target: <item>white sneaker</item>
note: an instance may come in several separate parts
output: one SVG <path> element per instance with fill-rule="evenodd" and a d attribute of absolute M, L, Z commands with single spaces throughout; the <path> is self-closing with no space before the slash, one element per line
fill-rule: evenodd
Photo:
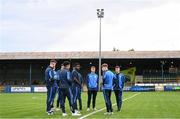
<path fill-rule="evenodd" d="M 81 116 L 81 114 L 77 113 L 72 113 L 72 116 Z"/>
<path fill-rule="evenodd" d="M 114 113 L 113 112 L 109 112 L 109 115 L 113 115 Z"/>
<path fill-rule="evenodd" d="M 75 110 L 75 113 L 81 114 L 80 113 L 78 110 Z"/>
<path fill-rule="evenodd" d="M 64 117 L 67 116 L 67 113 L 62 113 L 63 118 Z"/>
<path fill-rule="evenodd" d="M 87 108 L 87 111 L 90 111 L 90 108 Z"/>
<path fill-rule="evenodd" d="M 55 114 L 51 111 L 46 113 L 49 115 L 51 115 Z"/>
<path fill-rule="evenodd" d="M 92 110 L 96 111 L 98 109 L 95 108 Z"/>

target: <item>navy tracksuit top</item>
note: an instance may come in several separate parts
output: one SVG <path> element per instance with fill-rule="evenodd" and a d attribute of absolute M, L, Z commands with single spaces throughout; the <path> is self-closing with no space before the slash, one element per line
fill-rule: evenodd
<path fill-rule="evenodd" d="M 55 70 L 50 66 L 48 66 L 45 71 L 45 82 L 47 87 L 56 86 L 57 74 Z"/>
<path fill-rule="evenodd" d="M 64 69 L 58 71 L 59 87 L 60 88 L 67 88 L 71 87 L 72 80 L 71 79 L 71 75 L 69 70 L 64 68 Z"/>
<path fill-rule="evenodd" d="M 82 83 L 80 75 L 78 71 L 77 70 L 73 70 L 72 73 L 72 80 L 73 84 L 72 82 L 73 87 L 77 87 L 82 88 Z M 76 82 L 76 80 L 77 80 L 77 81 Z"/>
<path fill-rule="evenodd" d="M 116 90 L 122 90 L 124 86 L 125 78 L 125 76 L 121 73 L 116 74 L 118 73 L 114 74 L 113 85 L 113 89 Z"/>

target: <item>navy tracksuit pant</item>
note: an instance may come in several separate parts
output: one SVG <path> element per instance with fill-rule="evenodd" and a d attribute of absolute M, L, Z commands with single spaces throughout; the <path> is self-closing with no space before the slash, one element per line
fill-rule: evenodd
<path fill-rule="evenodd" d="M 63 113 L 66 113 L 65 108 L 65 102 L 66 96 L 69 102 L 69 105 L 72 113 L 74 113 L 73 97 L 73 96 L 71 88 L 61 88 L 59 89 L 60 93 L 61 99 L 62 102 L 60 102 L 60 106 L 62 110 Z"/>
<path fill-rule="evenodd" d="M 107 112 L 113 112 L 111 100 L 111 90 L 105 89 L 103 89 L 103 93 L 106 106 Z"/>
<path fill-rule="evenodd" d="M 114 90 L 114 92 L 116 99 L 117 107 L 118 111 L 120 111 L 122 104 L 122 91 L 120 90 Z"/>
<path fill-rule="evenodd" d="M 47 105 L 46 110 L 48 113 L 51 109 L 54 101 L 54 99 L 56 92 L 56 88 L 52 86 L 47 86 L 47 95 L 46 103 Z"/>
<path fill-rule="evenodd" d="M 82 110 L 82 101 L 81 94 L 81 90 L 80 88 L 80 92 L 77 98 L 77 99 L 79 103 L 79 110 Z M 75 107 L 77 108 L 77 100 L 76 103 Z"/>
<path fill-rule="evenodd" d="M 53 91 L 52 99 L 53 98 L 52 100 L 51 107 L 52 109 L 54 106 L 54 100 L 56 96 L 56 95 L 58 92 L 58 87 L 55 87 L 52 89 L 56 91 Z"/>
<path fill-rule="evenodd" d="M 79 101 L 80 103 L 80 108 L 82 108 L 82 104 L 81 93 L 81 88 L 77 86 L 73 86 L 73 102 L 75 110 L 79 109 L 77 107 L 77 100 L 80 99 Z"/>
<path fill-rule="evenodd" d="M 61 95 L 60 88 L 58 88 L 58 95 L 56 108 L 57 107 L 58 109 L 61 104 L 62 102 L 62 96 Z M 62 107 L 60 107 L 60 108 L 61 108 Z"/>

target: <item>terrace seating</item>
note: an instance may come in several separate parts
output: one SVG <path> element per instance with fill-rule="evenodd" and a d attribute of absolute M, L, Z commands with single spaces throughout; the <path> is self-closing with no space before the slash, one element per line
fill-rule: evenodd
<path fill-rule="evenodd" d="M 178 78 L 178 73 L 169 73 L 168 71 L 164 71 L 163 73 L 160 71 L 156 71 L 158 70 L 154 71 L 144 71 L 143 74 L 143 82 L 156 83 L 171 82 L 177 82 Z"/>

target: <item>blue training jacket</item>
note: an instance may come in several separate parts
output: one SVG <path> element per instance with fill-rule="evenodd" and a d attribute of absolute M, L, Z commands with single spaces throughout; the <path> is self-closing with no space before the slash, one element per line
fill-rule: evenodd
<path fill-rule="evenodd" d="M 49 87 L 54 86 L 56 86 L 56 84 L 55 80 L 57 80 L 57 74 L 55 70 L 53 70 L 53 68 L 49 66 L 48 66 L 45 71 L 45 82 L 47 87 L 51 86 Z"/>
<path fill-rule="evenodd" d="M 88 74 L 87 77 L 87 86 L 88 90 L 98 90 L 98 85 L 99 81 L 98 76 L 96 73 L 92 73 L 92 72 Z"/>
<path fill-rule="evenodd" d="M 112 90 L 113 88 L 113 81 L 114 75 L 111 71 L 107 70 L 108 71 L 103 72 L 103 89 L 105 89 Z"/>
<path fill-rule="evenodd" d="M 125 80 L 125 76 L 121 73 L 117 74 L 114 74 L 113 85 L 113 89 L 116 90 L 123 90 Z"/>

